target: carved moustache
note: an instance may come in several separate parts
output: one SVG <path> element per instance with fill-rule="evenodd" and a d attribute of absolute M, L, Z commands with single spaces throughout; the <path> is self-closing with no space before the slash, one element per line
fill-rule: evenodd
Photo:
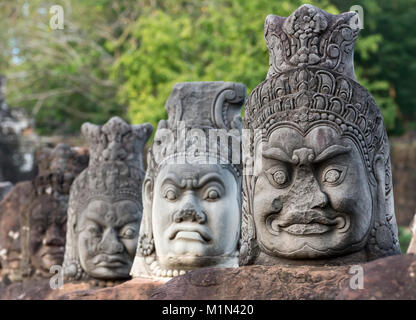
<path fill-rule="evenodd" d="M 278 217 L 274 214 L 267 218 L 267 223 L 273 231 L 278 232 L 282 229 L 287 232 L 296 235 L 320 234 L 325 233 L 335 228 L 341 229 L 347 226 L 347 218 L 341 214 L 337 215 L 332 213 L 330 218 L 329 216 L 320 210 L 309 210 L 305 211 L 291 211 L 286 215 Z"/>
<path fill-rule="evenodd" d="M 171 228 L 169 239 L 172 240 L 180 233 L 181 234 L 185 233 L 187 238 L 194 238 L 191 234 L 194 233 L 198 233 L 202 241 L 209 242 L 212 238 L 211 234 L 207 231 L 205 227 L 199 226 L 206 222 L 207 213 L 203 210 L 199 211 L 192 206 L 185 206 L 185 208 L 178 210 L 174 211 L 172 215 L 173 220 L 174 224 Z M 191 222 L 190 224 L 186 224 L 186 222 Z M 194 239 L 199 239 L 197 237 Z M 192 222 L 198 223 L 196 224 Z"/>

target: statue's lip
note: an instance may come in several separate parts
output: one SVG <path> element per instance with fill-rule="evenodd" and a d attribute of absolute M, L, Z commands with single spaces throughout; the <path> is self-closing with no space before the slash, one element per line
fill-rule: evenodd
<path fill-rule="evenodd" d="M 339 229 L 344 227 L 346 223 L 345 219 L 341 216 L 337 216 L 333 218 L 328 218 L 322 213 L 316 210 L 304 213 L 294 213 L 289 219 L 285 219 L 281 222 L 277 222 L 277 226 L 283 230 L 291 234 L 298 235 L 305 235 L 322 234 L 330 231 L 335 228 Z"/>
<path fill-rule="evenodd" d="M 170 240 L 177 239 L 195 240 L 200 241 L 209 242 L 212 238 L 210 234 L 204 230 L 200 228 L 196 228 L 192 226 L 176 226 L 171 234 L 169 238 Z"/>
<path fill-rule="evenodd" d="M 340 223 L 339 217 L 329 218 L 322 213 L 315 211 L 303 213 L 295 213 L 291 214 L 290 218 L 284 219 L 278 222 L 278 226 L 282 228 L 288 227 L 295 224 L 300 224 L 304 225 L 313 224 L 319 224 L 329 226 L 335 226 Z"/>
<path fill-rule="evenodd" d="M 282 227 L 283 230 L 291 234 L 298 235 L 305 235 L 322 234 L 327 232 L 333 229 L 333 226 L 317 223 L 312 223 L 308 224 L 293 224 L 289 226 L 285 227 Z"/>
<path fill-rule="evenodd" d="M 94 258 L 94 264 L 98 267 L 117 267 L 124 266 L 125 264 L 125 260 L 123 256 L 119 255 L 106 255 L 102 254 Z"/>

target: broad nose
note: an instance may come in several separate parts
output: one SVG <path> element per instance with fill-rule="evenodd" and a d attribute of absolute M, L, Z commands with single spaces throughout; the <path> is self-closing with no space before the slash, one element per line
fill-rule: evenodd
<path fill-rule="evenodd" d="M 173 218 L 176 223 L 178 223 L 186 221 L 191 222 L 196 222 L 201 224 L 205 223 L 207 219 L 206 215 L 201 208 L 194 194 L 193 193 L 188 195 L 184 198 L 185 203 L 181 209 L 175 212 Z"/>
<path fill-rule="evenodd" d="M 64 237 L 62 233 L 62 227 L 58 226 L 56 223 L 52 223 L 54 224 L 50 225 L 43 240 L 43 244 L 47 246 L 63 246 L 64 244 Z"/>
<path fill-rule="evenodd" d="M 107 254 L 115 254 L 122 253 L 124 247 L 122 243 L 120 243 L 118 236 L 114 229 L 110 228 L 103 233 L 103 237 L 100 243 L 99 244 L 99 250 Z"/>
<path fill-rule="evenodd" d="M 297 206 L 299 210 L 305 210 L 317 208 L 324 208 L 328 205 L 329 201 L 327 194 L 322 191 L 321 186 L 314 173 L 313 168 L 308 165 L 303 165 L 298 167 L 296 175 L 295 181 L 291 190 L 294 191 L 294 195 L 297 199 L 293 203 Z"/>

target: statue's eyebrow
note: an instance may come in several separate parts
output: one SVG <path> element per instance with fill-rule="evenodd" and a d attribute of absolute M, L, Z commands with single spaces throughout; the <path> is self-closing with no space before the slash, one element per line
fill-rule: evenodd
<path fill-rule="evenodd" d="M 314 163 L 319 162 L 321 162 L 327 160 L 336 156 L 350 152 L 351 148 L 349 146 L 347 147 L 339 145 L 332 145 L 330 146 L 324 150 L 318 155 L 316 157 L 313 161 Z"/>
<path fill-rule="evenodd" d="M 186 185 L 181 184 L 181 180 L 176 174 L 172 173 L 168 173 L 164 179 L 163 178 L 162 185 L 163 185 L 167 183 L 173 184 L 179 188 L 185 188 Z"/>
<path fill-rule="evenodd" d="M 268 149 L 263 151 L 263 157 L 271 159 L 279 160 L 288 163 L 294 163 L 294 162 L 287 154 L 287 153 L 280 148 L 274 147 Z"/>
<path fill-rule="evenodd" d="M 206 174 L 199 179 L 198 184 L 196 187 L 196 188 L 200 188 L 204 186 L 206 184 L 210 182 L 218 182 L 224 189 L 225 187 L 225 186 L 223 181 L 221 177 L 218 173 L 210 172 Z"/>

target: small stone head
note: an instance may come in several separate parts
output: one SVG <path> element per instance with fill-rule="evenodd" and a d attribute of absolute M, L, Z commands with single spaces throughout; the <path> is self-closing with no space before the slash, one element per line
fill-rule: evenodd
<path fill-rule="evenodd" d="M 152 132 L 151 124 L 135 125 L 129 125 L 119 118 L 115 117 L 111 119 L 102 127 L 86 123 L 82 127 L 82 133 L 89 143 L 91 155 L 89 166 L 76 180 L 71 190 L 68 214 L 68 223 L 67 244 L 65 254 L 65 273 L 68 278 L 75 280 L 91 279 L 106 280 L 115 280 L 128 278 L 136 249 L 142 212 L 141 190 L 144 173 L 142 166 L 142 151 Z"/>
<path fill-rule="evenodd" d="M 267 79 L 253 90 L 246 104 L 245 127 L 251 130 L 252 136 L 245 163 L 252 163 L 253 173 L 245 177 L 244 184 L 242 263 L 270 264 L 275 263 L 290 263 L 294 260 L 307 261 L 316 260 L 325 263 L 332 261 L 364 261 L 399 252 L 396 223 L 394 213 L 388 141 L 381 112 L 370 94 L 354 80 L 352 64 L 353 45 L 359 30 L 353 30 L 347 22 L 354 14 L 350 13 L 334 16 L 310 5 L 304 5 L 288 18 L 270 16 L 266 19 L 265 30 L 266 40 L 269 48 L 271 65 Z M 320 26 L 307 33 L 300 29 L 297 20 L 302 22 L 315 21 L 313 25 Z M 296 45 L 290 46 L 291 38 Z"/>
<path fill-rule="evenodd" d="M 193 269 L 210 266 L 238 267 L 238 244 L 240 232 L 241 210 L 241 166 L 239 162 L 232 164 L 233 151 L 230 141 L 237 141 L 237 147 L 233 150 L 240 156 L 241 151 L 239 146 L 241 133 L 240 109 L 245 97 L 245 87 L 241 84 L 218 82 L 199 82 L 176 84 L 166 105 L 169 117 L 167 121 L 162 120 L 156 132 L 155 139 L 148 156 L 148 168 L 143 187 L 143 200 L 144 210 L 136 259 L 132 271 L 132 276 L 173 277 Z M 225 146 L 218 143 L 217 139 L 209 140 L 209 134 L 218 133 L 219 129 L 223 130 Z M 184 137 L 180 131 L 184 129 Z M 177 146 L 176 151 L 171 145 Z"/>
<path fill-rule="evenodd" d="M 46 276 L 50 276 L 50 270 L 53 265 L 62 265 L 63 262 L 66 236 L 67 208 L 68 198 L 63 199 L 56 195 L 52 194 L 42 194 L 35 198 L 30 208 L 29 226 L 29 252 L 31 265 L 38 273 Z"/>

